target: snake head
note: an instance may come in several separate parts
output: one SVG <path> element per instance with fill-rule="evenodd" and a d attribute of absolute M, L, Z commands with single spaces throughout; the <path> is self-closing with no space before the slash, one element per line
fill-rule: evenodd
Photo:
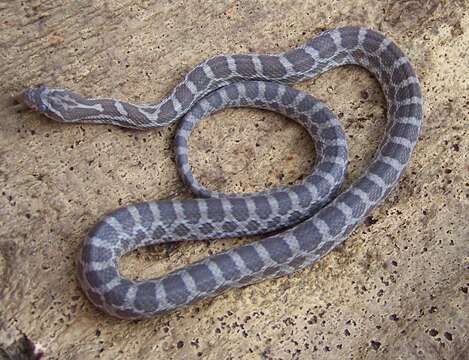
<path fill-rule="evenodd" d="M 48 89 L 46 85 L 41 85 L 37 87 L 32 87 L 28 88 L 22 92 L 18 98 L 21 102 L 31 109 L 42 113 L 46 111 L 47 107 L 43 99 L 43 95 Z"/>
<path fill-rule="evenodd" d="M 23 104 L 32 110 L 36 111 L 54 120 L 62 122 L 67 122 L 67 121 L 62 114 L 61 110 L 64 106 L 63 96 L 64 90 L 60 89 L 50 88 L 45 85 L 39 85 L 41 86 L 27 88 L 17 97 L 17 101 Z"/>

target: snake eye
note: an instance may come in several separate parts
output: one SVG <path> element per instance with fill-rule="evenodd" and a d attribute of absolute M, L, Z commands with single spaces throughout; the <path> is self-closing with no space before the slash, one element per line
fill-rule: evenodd
<path fill-rule="evenodd" d="M 39 103 L 38 110 L 41 112 L 45 112 L 47 109 L 46 105 L 42 103 L 40 105 Z"/>

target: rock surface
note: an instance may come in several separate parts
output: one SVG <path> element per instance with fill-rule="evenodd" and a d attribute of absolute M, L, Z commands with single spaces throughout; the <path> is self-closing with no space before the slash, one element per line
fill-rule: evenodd
<path fill-rule="evenodd" d="M 379 1 L 176 1 L 122 0 L 99 2 L 87 1 L 12 1 L 0 1 L 0 192 L 0 359 L 16 358 L 77 359 L 461 359 L 468 353 L 468 320 L 469 106 L 469 16 L 467 2 L 427 0 Z M 171 145 L 174 126 L 148 132 L 129 131 L 110 126 L 60 125 L 33 113 L 16 113 L 10 98 L 29 85 L 43 83 L 70 88 L 87 95 L 102 95 L 147 102 L 166 94 L 189 69 L 207 57 L 220 53 L 275 52 L 300 44 L 325 29 L 351 24 L 365 25 L 388 34 L 409 55 L 420 78 L 425 99 L 425 122 L 412 162 L 399 185 L 341 247 L 310 268 L 290 276 L 236 290 L 161 317 L 139 322 L 118 321 L 101 314 L 83 297 L 74 278 L 74 257 L 88 230 L 103 213 L 135 201 L 191 196 L 177 177 Z M 213 189 L 234 192 L 259 190 L 278 184 L 294 183 L 307 172 L 314 160 L 314 149 L 304 130 L 281 117 L 256 110 L 227 110 L 201 123 L 191 138 L 191 164 L 202 183 Z M 294 85 L 326 101 L 338 115 L 349 137 L 351 154 L 348 182 L 357 176 L 371 158 L 382 133 L 384 102 L 376 82 L 364 70 L 351 67 L 334 70 L 310 82 Z M 248 239 L 239 239 L 138 250 L 121 261 L 122 272 L 140 278 L 158 275 Z"/>

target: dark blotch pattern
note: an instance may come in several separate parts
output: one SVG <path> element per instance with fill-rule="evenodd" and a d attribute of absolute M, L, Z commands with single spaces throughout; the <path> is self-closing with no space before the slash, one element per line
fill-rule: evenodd
<path fill-rule="evenodd" d="M 257 84 L 258 83 L 253 83 L 251 84 L 250 84 L 245 87 L 246 89 L 245 93 L 247 97 L 247 98 L 252 100 L 257 98 L 259 95 L 259 90 Z"/>
<path fill-rule="evenodd" d="M 161 280 L 161 284 L 162 284 L 166 293 L 166 297 L 168 302 L 175 303 L 184 303 L 190 294 L 185 285 L 181 277 L 177 273 L 173 273 L 165 277 Z"/>
<path fill-rule="evenodd" d="M 283 215 L 288 213 L 292 206 L 292 203 L 287 193 L 283 192 L 274 192 L 272 195 L 276 201 L 278 205 L 279 210 L 279 214 Z"/>
<path fill-rule="evenodd" d="M 296 97 L 295 94 L 288 92 L 281 97 L 281 103 L 286 106 L 291 105 L 294 101 Z M 288 111 L 288 107 L 286 113 L 291 112 L 293 111 Z"/>
<path fill-rule="evenodd" d="M 120 208 L 112 213 L 111 216 L 115 218 L 116 221 L 121 224 L 125 232 L 126 229 L 128 234 L 131 234 L 131 231 L 135 224 L 133 216 L 130 213 L 127 208 Z"/>
<path fill-rule="evenodd" d="M 104 221 L 101 221 L 89 232 L 88 237 L 90 239 L 94 237 L 106 239 L 110 242 L 115 243 L 117 242 L 120 236 L 119 235 L 115 229 Z"/>
<path fill-rule="evenodd" d="M 407 63 L 405 63 L 395 68 L 392 74 L 391 81 L 398 84 L 402 82 L 410 77 L 414 75 Z M 419 91 L 417 94 L 413 94 L 416 96 L 420 96 L 420 89 L 419 87 Z"/>
<path fill-rule="evenodd" d="M 189 200 L 187 201 L 183 201 L 181 205 L 183 210 L 185 221 L 191 224 L 198 224 L 200 220 L 201 216 L 200 211 L 198 204 L 198 202 L 194 200 Z"/>
<path fill-rule="evenodd" d="M 134 304 L 136 308 L 140 311 L 155 311 L 158 307 L 159 303 L 156 299 L 156 284 L 151 282 L 145 282 L 147 283 L 142 283 L 137 286 L 137 290 Z"/>
<path fill-rule="evenodd" d="M 263 262 L 259 255 L 253 246 L 249 245 L 248 246 L 244 246 L 237 249 L 236 251 L 238 255 L 242 258 L 244 263 L 247 268 L 254 272 L 259 270 L 263 267 Z"/>
<path fill-rule="evenodd" d="M 262 65 L 263 71 L 263 75 L 267 77 L 275 79 L 280 78 L 286 76 L 287 72 L 285 68 L 280 61 L 277 56 L 265 55 L 259 55 L 258 57 Z"/>
<path fill-rule="evenodd" d="M 101 270 L 97 270 L 91 271 L 86 272 L 86 280 L 90 283 L 94 284 L 96 286 L 103 287 L 101 286 L 105 285 L 117 277 L 117 272 L 115 268 L 113 267 L 108 267 L 106 268 Z"/>
<path fill-rule="evenodd" d="M 234 218 L 238 221 L 243 222 L 241 221 L 246 221 L 249 217 L 248 206 L 247 208 L 246 200 L 241 198 L 237 199 L 233 199 L 231 202 L 231 208 L 233 215 Z"/>
<path fill-rule="evenodd" d="M 212 260 L 222 272 L 225 279 L 230 281 L 238 279 L 241 277 L 241 273 L 233 260 L 228 254 L 218 254 L 212 258 Z"/>
<path fill-rule="evenodd" d="M 173 203 L 169 201 L 164 201 L 157 204 L 160 212 L 160 221 L 161 221 L 165 224 L 172 224 L 177 218 Z"/>
<path fill-rule="evenodd" d="M 177 114 L 174 108 L 174 104 L 172 100 L 168 100 L 160 107 L 160 111 L 159 116 L 162 118 L 166 119 L 170 119 L 176 116 Z"/>
<path fill-rule="evenodd" d="M 310 251 L 316 247 L 321 240 L 321 236 L 319 231 L 314 224 L 310 224 L 310 226 L 306 226 L 303 222 L 294 229 L 293 234 L 296 238 L 302 251 Z"/>
<path fill-rule="evenodd" d="M 220 93 L 214 93 L 212 94 L 206 98 L 206 99 L 211 106 L 215 108 L 220 107 L 222 103 L 222 99 Z"/>
<path fill-rule="evenodd" d="M 342 211 L 336 208 L 332 207 L 327 208 L 323 209 L 319 216 L 328 226 L 330 235 L 335 236 L 340 233 L 343 228 L 345 224 L 346 218 Z"/>
<path fill-rule="evenodd" d="M 225 57 L 223 56 L 217 56 L 213 58 L 208 60 L 206 64 L 209 66 L 216 78 L 224 78 L 228 77 L 232 73 L 231 72 L 228 67 L 228 63 Z"/>
<path fill-rule="evenodd" d="M 218 222 L 222 222 L 224 219 L 224 212 L 221 200 L 217 199 L 209 199 L 208 204 L 208 217 L 211 221 L 216 223 Z"/>
<path fill-rule="evenodd" d="M 255 204 L 256 211 L 255 209 L 255 211 L 259 218 L 264 219 L 268 218 L 270 215 L 272 210 L 271 209 L 267 199 L 265 197 L 261 196 L 256 196 L 252 198 L 252 199 Z"/>
<path fill-rule="evenodd" d="M 316 39 L 312 41 L 311 46 L 317 50 L 318 54 L 321 59 L 325 59 L 329 58 L 333 56 L 337 49 L 335 44 L 333 40 L 329 34 L 325 34 L 324 36 Z"/>
<path fill-rule="evenodd" d="M 153 214 L 148 203 L 141 203 L 136 205 L 136 208 L 140 217 L 140 221 L 142 225 L 145 229 L 149 229 L 155 221 Z"/>
<path fill-rule="evenodd" d="M 87 263 L 90 262 L 104 262 L 110 260 L 113 255 L 112 250 L 108 248 L 105 248 L 94 245 L 89 244 L 85 244 L 83 247 L 82 252 L 82 260 Z"/>
<path fill-rule="evenodd" d="M 264 93 L 264 97 L 265 97 L 267 101 L 271 101 L 277 98 L 278 96 L 278 87 L 276 86 L 272 86 L 271 84 L 267 84 Z"/>
<path fill-rule="evenodd" d="M 237 87 L 233 86 L 228 86 L 223 89 L 228 97 L 229 99 L 234 100 L 238 98 L 239 96 L 239 92 Z"/>
<path fill-rule="evenodd" d="M 247 55 L 234 55 L 233 57 L 236 67 L 238 73 L 248 77 L 249 78 L 253 77 L 257 72 L 256 72 L 254 63 L 251 56 Z"/>
<path fill-rule="evenodd" d="M 372 201 L 377 201 L 380 197 L 381 196 L 383 191 L 381 187 L 376 184 L 372 181 L 367 178 L 362 178 L 357 182 L 356 186 L 361 190 L 367 194 L 369 199 Z"/>
<path fill-rule="evenodd" d="M 197 67 L 188 74 L 188 80 L 192 82 L 196 87 L 198 91 L 202 91 L 202 90 L 206 89 L 210 82 L 210 80 L 206 75 L 202 68 L 203 67 Z"/>
<path fill-rule="evenodd" d="M 354 218 L 358 218 L 362 216 L 366 210 L 366 205 L 361 199 L 359 196 L 354 194 L 350 192 L 348 192 L 341 197 L 343 201 L 348 207 L 352 209 L 352 215 Z"/>
<path fill-rule="evenodd" d="M 126 280 L 122 280 L 120 284 L 114 287 L 110 290 L 104 294 L 107 303 L 113 304 L 117 306 L 121 306 L 124 304 L 126 296 L 129 290 L 131 285 L 132 285 L 130 281 Z"/>
<path fill-rule="evenodd" d="M 383 161 L 379 161 L 375 163 L 370 171 L 384 180 L 386 184 L 390 185 L 391 184 L 395 181 L 398 175 L 398 171 L 394 168 L 386 163 L 382 162 Z"/>
<path fill-rule="evenodd" d="M 202 292 L 205 292 L 212 288 L 216 287 L 216 282 L 209 268 L 204 264 L 195 264 L 191 266 L 187 271 L 194 280 L 198 290 Z"/>
<path fill-rule="evenodd" d="M 285 54 L 285 58 L 291 63 L 295 72 L 304 73 L 309 71 L 313 68 L 315 64 L 315 60 L 311 57 L 307 55 L 304 49 L 295 49 L 290 51 Z"/>
<path fill-rule="evenodd" d="M 409 150 L 406 146 L 400 144 L 392 143 L 388 143 L 383 147 L 382 152 L 383 155 L 386 156 L 393 158 L 397 160 L 402 164 L 406 164 L 408 161 L 410 155 Z"/>
<path fill-rule="evenodd" d="M 175 91 L 175 96 L 179 102 L 180 102 L 181 106 L 186 107 L 190 105 L 194 98 L 194 96 L 187 86 L 185 84 L 181 84 L 183 85 L 178 86 Z"/>
<path fill-rule="evenodd" d="M 269 240 L 269 246 L 265 247 L 271 258 L 273 260 L 278 263 L 284 263 L 292 257 L 292 253 L 288 245 L 285 240 L 281 237 L 274 237 Z"/>

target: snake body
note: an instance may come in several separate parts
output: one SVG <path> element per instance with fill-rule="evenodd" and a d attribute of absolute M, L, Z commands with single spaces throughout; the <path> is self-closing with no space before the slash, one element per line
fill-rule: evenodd
<path fill-rule="evenodd" d="M 404 170 L 417 140 L 422 120 L 422 98 L 419 83 L 409 60 L 392 40 L 377 32 L 361 27 L 344 27 L 326 31 L 301 46 L 279 54 L 219 55 L 204 61 L 191 70 L 169 95 L 156 104 L 137 105 L 113 99 L 86 98 L 67 90 L 42 86 L 25 90 L 22 94 L 23 103 L 57 121 L 104 123 L 140 129 L 159 127 L 181 119 L 175 138 L 177 165 L 184 180 L 200 198 L 194 199 L 144 202 L 124 207 L 104 216 L 90 232 L 83 245 L 77 259 L 78 278 L 82 288 L 92 303 L 109 314 L 124 319 L 147 318 L 217 294 L 224 290 L 291 273 L 311 264 L 339 245 L 364 218 L 394 187 Z M 250 106 L 280 112 L 303 125 L 316 142 L 317 162 L 315 170 L 298 185 L 251 194 L 233 195 L 211 192 L 200 185 L 193 176 L 188 163 L 187 140 L 193 126 L 205 116 L 228 106 Z M 342 129 L 333 115 L 324 104 L 302 92 L 282 85 L 312 78 L 330 69 L 347 64 L 359 65 L 370 71 L 380 83 L 387 105 L 387 124 L 382 142 L 371 163 L 360 177 L 347 189 L 338 193 L 347 162 L 347 147 Z M 134 282 L 124 277 L 118 272 L 117 261 L 120 256 L 138 247 L 165 242 L 233 237 L 269 233 L 266 238 L 213 255 L 157 278 Z"/>

